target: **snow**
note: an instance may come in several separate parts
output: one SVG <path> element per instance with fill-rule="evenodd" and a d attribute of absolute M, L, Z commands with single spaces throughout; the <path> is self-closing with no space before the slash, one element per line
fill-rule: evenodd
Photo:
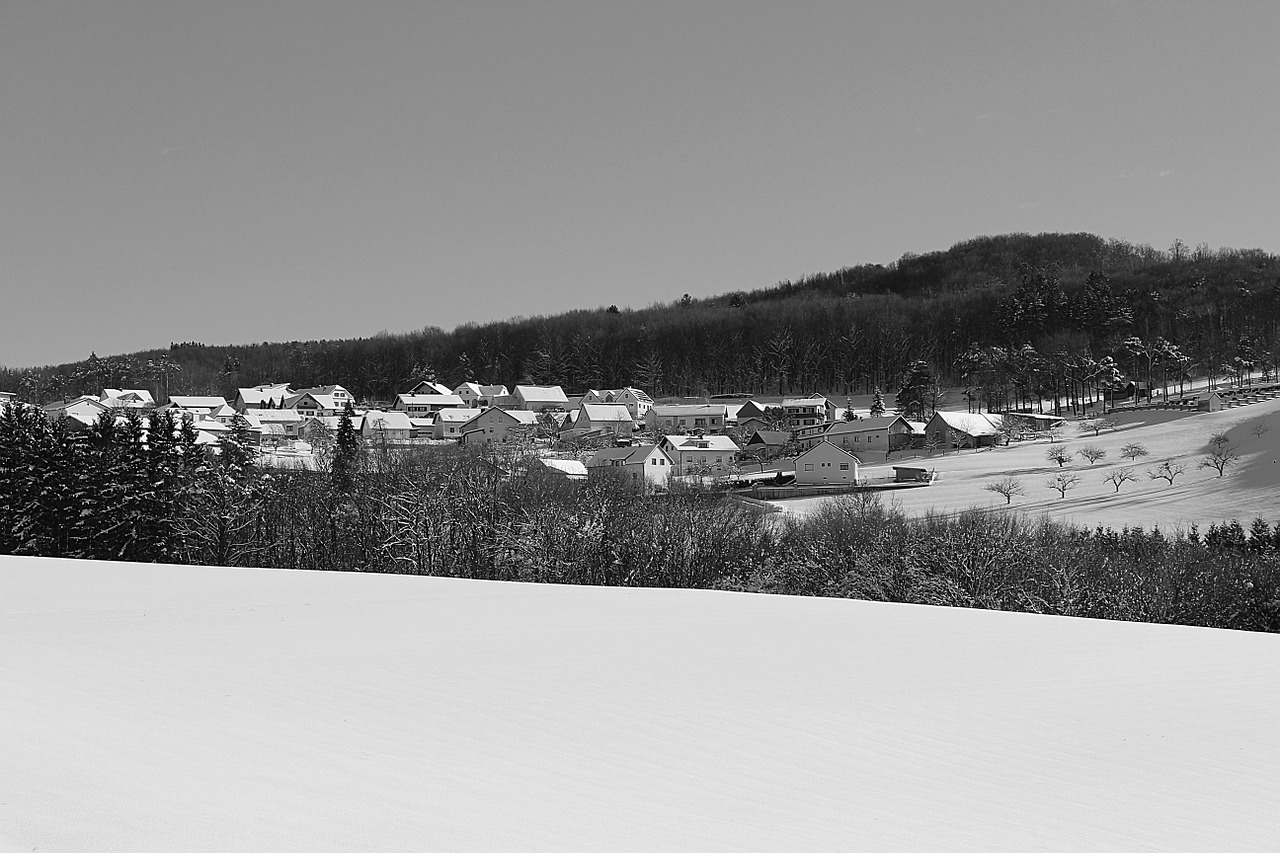
<path fill-rule="evenodd" d="M 1014 443 L 1006 447 L 941 452 L 915 457 L 896 454 L 888 464 L 881 464 L 883 453 L 861 453 L 862 476 L 873 477 L 890 474 L 890 465 L 922 465 L 936 470 L 941 477 L 928 488 L 894 492 L 891 499 L 912 515 L 931 510 L 951 512 L 977 507 L 1004 508 L 1004 498 L 983 489 L 987 484 L 1009 476 L 1022 482 L 1026 494 L 1013 500 L 1011 509 L 1087 526 L 1159 526 L 1166 531 L 1198 524 L 1203 532 L 1211 524 L 1236 519 L 1246 526 L 1258 515 L 1270 522 L 1280 521 L 1280 399 L 1209 413 L 1187 413 L 1164 410 L 1127 411 L 1114 414 L 1118 429 L 1082 434 L 1069 420 L 1061 443 L 1071 454 L 1088 444 L 1108 451 L 1105 459 L 1092 466 L 1078 458 L 1062 469 L 1044 456 L 1050 445 L 1048 438 Z M 1210 435 L 1225 430 L 1241 458 L 1221 479 L 1213 469 L 1197 469 L 1197 462 L 1207 453 Z M 1161 480 L 1151 480 L 1146 472 L 1167 458 L 1185 464 L 1186 470 L 1172 486 Z M 1044 483 L 1060 471 L 1077 474 L 1082 481 L 1062 499 Z M 1120 467 L 1132 467 L 1138 481 L 1125 483 L 1118 494 L 1103 478 Z M 822 497 L 775 502 L 785 511 L 802 514 L 811 510 Z M 1121 448 L 1132 441 L 1144 444 L 1151 454 L 1135 462 L 1120 457 Z M 1261 422 L 1268 427 L 1261 435 L 1254 435 L 1254 427 Z"/>
<path fill-rule="evenodd" d="M 621 850 L 1238 850 L 1271 848 L 1279 795 L 1280 729 L 1273 721 L 1280 690 L 1280 639 L 1269 635 L 849 601 L 686 591 L 540 586 L 398 576 L 113 564 L 0 556 L 0 850 L 80 851 Z"/>

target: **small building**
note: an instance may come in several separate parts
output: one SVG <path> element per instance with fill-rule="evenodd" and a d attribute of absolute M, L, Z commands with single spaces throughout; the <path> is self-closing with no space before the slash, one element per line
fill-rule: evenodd
<path fill-rule="evenodd" d="M 455 394 L 398 394 L 391 410 L 404 412 L 412 417 L 422 417 L 451 408 L 456 409 L 463 408 L 464 404 L 462 398 Z"/>
<path fill-rule="evenodd" d="M 413 429 L 408 415 L 404 412 L 374 410 L 364 415 L 361 433 L 363 438 L 367 440 L 382 441 L 393 443 L 403 443 L 409 441 L 412 436 Z"/>
<path fill-rule="evenodd" d="M 910 446 L 914 432 L 909 423 L 900 415 L 873 418 L 862 418 L 851 421 L 838 421 L 829 426 L 823 435 L 823 439 L 852 452 L 874 451 L 885 452 L 896 451 Z"/>
<path fill-rule="evenodd" d="M 767 430 L 757 430 L 746 443 L 743 449 L 744 454 L 759 459 L 771 459 L 777 457 L 791 440 L 791 434 L 785 431 Z"/>
<path fill-rule="evenodd" d="M 435 413 L 431 436 L 436 439 L 446 439 L 461 440 L 468 424 L 478 416 L 478 411 L 473 408 L 446 408 Z"/>
<path fill-rule="evenodd" d="M 1225 406 L 1222 396 L 1215 390 L 1211 390 L 1197 400 L 1197 410 L 1201 412 L 1215 412 L 1223 410 Z"/>
<path fill-rule="evenodd" d="M 664 435 L 658 444 L 675 466 L 674 475 L 683 475 L 697 472 L 718 475 L 726 474 L 735 461 L 740 449 L 732 439 L 724 435 Z"/>
<path fill-rule="evenodd" d="M 508 410 L 492 407 L 480 411 L 466 424 L 466 428 L 461 434 L 462 442 L 469 445 L 512 442 L 529 440 L 534 436 L 538 422 L 536 413 L 522 410 Z"/>
<path fill-rule="evenodd" d="M 672 460 L 662 449 L 655 445 L 639 445 L 630 447 L 605 448 L 596 453 L 585 463 L 589 476 L 602 476 L 610 474 L 619 474 L 634 483 L 643 482 L 647 488 L 665 488 L 674 467 Z"/>
<path fill-rule="evenodd" d="M 860 462 L 858 457 L 846 450 L 827 441 L 821 441 L 796 458 L 795 481 L 796 485 L 854 485 L 858 483 Z"/>
<path fill-rule="evenodd" d="M 463 382 L 452 390 L 452 394 L 460 398 L 464 407 L 471 408 L 486 408 L 495 404 L 495 400 L 509 396 L 510 393 L 506 385 L 485 385 L 473 382 Z"/>
<path fill-rule="evenodd" d="M 1018 432 L 1039 435 L 1063 427 L 1066 420 L 1060 416 L 1027 412 L 1005 412 L 1002 416 L 1005 423 Z"/>
<path fill-rule="evenodd" d="M 987 414 L 944 411 L 937 411 L 927 423 L 925 431 L 925 439 L 940 447 L 971 448 L 987 447 L 995 445 L 1001 434 L 999 416 Z"/>
<path fill-rule="evenodd" d="M 288 383 L 274 383 L 258 385 L 248 388 L 238 388 L 233 408 L 242 413 L 250 409 L 278 409 L 283 408 L 285 399 L 293 394 Z"/>
<path fill-rule="evenodd" d="M 541 465 L 542 469 L 555 475 L 571 481 L 585 481 L 588 477 L 588 472 L 585 464 L 575 459 L 561 459 L 538 457 L 533 464 Z"/>
<path fill-rule="evenodd" d="M 617 438 L 629 438 L 635 430 L 635 422 L 626 406 L 620 404 L 584 403 L 578 407 L 578 415 L 572 427 L 575 432 L 588 432 L 597 431 L 610 434 Z"/>
<path fill-rule="evenodd" d="M 516 385 L 513 394 L 517 408 L 527 411 L 539 412 L 548 411 L 564 411 L 568 405 L 568 400 L 562 388 L 557 386 Z"/>
<path fill-rule="evenodd" d="M 719 434 L 725 432 L 727 416 L 727 407 L 723 404 L 698 404 L 694 405 L 656 405 L 651 408 L 646 417 L 646 424 L 648 428 L 663 434 L 677 434 L 689 432 L 701 431 L 706 434 Z"/>

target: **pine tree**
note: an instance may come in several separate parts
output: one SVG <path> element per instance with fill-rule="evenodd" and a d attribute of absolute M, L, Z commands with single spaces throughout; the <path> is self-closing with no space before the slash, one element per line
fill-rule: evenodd
<path fill-rule="evenodd" d="M 870 416 L 876 418 L 884 416 L 886 410 L 885 409 L 883 394 L 878 386 L 874 390 L 873 400 L 870 409 Z"/>
<path fill-rule="evenodd" d="M 346 493 L 352 488 L 359 447 L 352 420 L 354 414 L 353 405 L 349 402 L 345 405 L 339 421 L 334 455 L 331 471 L 331 481 L 335 490 Z"/>
<path fill-rule="evenodd" d="M 256 460 L 256 450 L 248 421 L 240 414 L 236 414 L 230 425 L 230 430 L 220 439 L 220 466 L 234 474 L 246 475 L 254 471 Z"/>

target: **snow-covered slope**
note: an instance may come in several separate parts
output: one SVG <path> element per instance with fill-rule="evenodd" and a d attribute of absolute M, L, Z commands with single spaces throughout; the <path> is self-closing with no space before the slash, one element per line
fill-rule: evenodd
<path fill-rule="evenodd" d="M 0 558 L 0 851 L 765 850 L 1274 850 L 1280 762 L 1280 638 L 1267 635 L 844 601 L 693 592 L 515 585 L 412 577 L 192 568 Z"/>

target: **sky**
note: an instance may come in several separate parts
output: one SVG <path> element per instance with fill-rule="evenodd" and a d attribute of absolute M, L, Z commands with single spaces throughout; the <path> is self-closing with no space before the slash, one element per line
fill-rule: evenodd
<path fill-rule="evenodd" d="M 395 2 L 118 0 L 9 0 L 0 9 L 0 366 L 52 364 L 188 341 L 210 344 L 366 336 L 615 304 L 625 307 L 769 286 L 784 279 L 943 249 L 975 235 L 1080 230 L 1166 249 L 1173 241 L 1280 251 L 1280 116 L 1274 91 L 1280 79 L 1280 5 L 1267 2 L 932 0 L 898 3 L 633 2 Z"/>

